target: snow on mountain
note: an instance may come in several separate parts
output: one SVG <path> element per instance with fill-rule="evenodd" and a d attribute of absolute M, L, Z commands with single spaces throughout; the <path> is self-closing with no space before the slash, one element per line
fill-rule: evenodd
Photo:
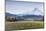
<path fill-rule="evenodd" d="M 33 9 L 31 13 L 34 15 L 42 15 L 43 17 L 43 12 L 37 8 L 34 9 L 34 11 Z"/>
<path fill-rule="evenodd" d="M 13 14 L 16 15 L 22 16 L 25 15 L 39 15 L 43 16 L 43 12 L 40 10 L 36 8 L 30 12 L 24 11 L 26 12 L 21 13 L 22 11 L 19 13 L 21 14 Z M 11 12 L 10 14 L 12 14 Z M 8 11 L 8 13 L 9 13 L 9 12 Z M 13 13 L 14 13 L 14 12 L 13 11 Z"/>

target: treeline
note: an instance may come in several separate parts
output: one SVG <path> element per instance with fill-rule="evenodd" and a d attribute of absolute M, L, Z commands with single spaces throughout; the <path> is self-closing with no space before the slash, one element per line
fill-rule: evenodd
<path fill-rule="evenodd" d="M 26 21 L 26 18 L 25 20 L 23 19 L 16 19 L 16 17 L 14 16 L 5 16 L 5 21 L 15 22 L 16 21 Z M 44 21 L 44 17 L 41 19 L 34 19 L 30 20 L 30 21 L 34 20 L 32 21 Z"/>
<path fill-rule="evenodd" d="M 7 21 L 13 22 L 17 21 L 16 17 L 12 16 L 6 16 L 5 19 Z"/>

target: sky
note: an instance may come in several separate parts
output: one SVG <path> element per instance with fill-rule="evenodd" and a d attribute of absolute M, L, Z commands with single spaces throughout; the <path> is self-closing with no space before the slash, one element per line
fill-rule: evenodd
<path fill-rule="evenodd" d="M 41 2 L 33 2 L 25 1 L 21 1 L 15 0 L 17 1 L 13 0 L 15 1 L 11 0 L 6 0 L 6 12 L 17 15 L 26 15 L 27 14 L 32 15 L 30 14 L 37 15 L 43 15 L 43 3 Z"/>

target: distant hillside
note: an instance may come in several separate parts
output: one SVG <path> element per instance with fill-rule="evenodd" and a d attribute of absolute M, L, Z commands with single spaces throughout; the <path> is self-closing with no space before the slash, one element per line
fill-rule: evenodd
<path fill-rule="evenodd" d="M 30 18 L 35 17 L 36 17 L 40 18 L 44 16 L 38 15 L 25 15 L 22 17 L 32 17 Z"/>
<path fill-rule="evenodd" d="M 5 16 L 16 16 L 16 15 L 8 13 L 5 13 Z"/>
<path fill-rule="evenodd" d="M 40 19 L 44 17 L 40 15 L 25 15 L 21 16 L 8 13 L 5 13 L 6 16 L 16 16 L 16 19 L 20 20 L 21 19 L 30 19 L 28 18 L 33 19 Z"/>
<path fill-rule="evenodd" d="M 18 16 L 17 19 L 42 19 L 43 17 L 44 16 L 38 15 L 39 16 L 35 15 L 24 15 L 22 16 Z"/>

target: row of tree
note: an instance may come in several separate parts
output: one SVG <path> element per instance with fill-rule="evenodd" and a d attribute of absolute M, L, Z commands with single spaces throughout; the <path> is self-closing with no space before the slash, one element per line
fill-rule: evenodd
<path fill-rule="evenodd" d="M 13 22 L 17 21 L 16 17 L 8 16 L 6 16 L 5 19 L 7 21 Z"/>
<path fill-rule="evenodd" d="M 17 17 L 11 16 L 6 16 L 5 19 L 7 21 L 13 22 L 18 21 L 16 18 Z M 44 21 L 44 17 L 40 20 L 35 19 L 34 21 Z M 24 20 L 25 21 L 27 20 L 21 19 L 20 20 L 20 21 Z"/>

